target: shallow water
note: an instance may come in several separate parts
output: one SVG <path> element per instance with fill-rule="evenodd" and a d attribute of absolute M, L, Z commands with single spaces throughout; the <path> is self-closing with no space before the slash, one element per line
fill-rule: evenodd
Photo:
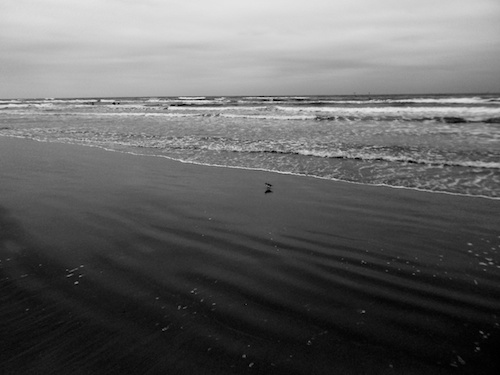
<path fill-rule="evenodd" d="M 500 233 L 494 221 L 497 202 L 485 199 L 449 196 L 373 187 L 368 193 L 353 186 L 305 178 L 181 165 L 163 159 L 121 155 L 90 148 L 73 153 L 74 146 L 33 143 L 23 149 L 24 140 L 1 144 L 12 149 L 2 154 L 4 177 L 0 184 L 2 198 L 0 208 L 0 284 L 1 290 L 0 329 L 4 342 L 0 360 L 7 373 L 212 373 L 327 374 L 336 373 L 447 373 L 494 374 L 499 368 L 497 353 L 500 346 Z M 273 181 L 273 194 L 264 194 L 263 178 Z M 47 147 L 61 147 L 55 157 L 49 154 Z"/>

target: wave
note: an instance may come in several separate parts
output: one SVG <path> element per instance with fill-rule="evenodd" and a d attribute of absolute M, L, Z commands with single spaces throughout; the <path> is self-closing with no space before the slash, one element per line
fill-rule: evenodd
<path fill-rule="evenodd" d="M 141 106 L 133 105 L 120 105 L 121 109 L 126 108 L 130 111 L 98 112 L 80 112 L 58 111 L 52 104 L 41 103 L 39 104 L 12 104 L 0 105 L 0 110 L 5 111 L 13 110 L 17 113 L 23 109 L 27 110 L 35 108 L 42 110 L 50 110 L 50 112 L 41 112 L 36 115 L 96 117 L 155 117 L 221 117 L 238 119 L 287 121 L 288 120 L 304 121 L 308 120 L 323 121 L 353 122 L 359 121 L 408 122 L 435 122 L 455 124 L 462 123 L 476 123 L 480 122 L 492 124 L 500 124 L 500 113 L 498 117 L 482 116 L 467 117 L 451 116 L 413 116 L 392 114 L 370 113 L 366 111 L 362 113 L 352 111 L 348 113 L 339 111 L 335 114 L 320 115 L 303 111 L 295 111 L 287 110 L 288 114 L 279 114 L 279 111 L 272 111 L 265 107 L 248 107 L 244 108 L 232 107 L 209 107 L 195 108 L 175 107 L 171 106 L 164 108 L 159 112 L 157 108 L 165 104 L 150 104 L 152 111 L 144 111 Z M 88 107 L 89 103 L 74 104 L 73 108 L 82 107 Z M 29 111 L 24 114 L 29 115 Z"/>
<path fill-rule="evenodd" d="M 97 115 L 128 111 L 135 113 L 160 111 L 179 112 L 203 112 L 205 116 L 222 116 L 255 119 L 285 120 L 352 121 L 404 121 L 457 123 L 479 122 L 500 123 L 500 97 L 485 96 L 453 97 L 376 97 L 370 98 L 302 96 L 270 96 L 226 97 L 181 96 L 177 97 L 117 98 L 30 99 L 26 100 L 0 100 L 0 110 L 32 109 L 49 110 L 55 112 L 79 112 L 83 115 L 91 111 Z"/>
<path fill-rule="evenodd" d="M 9 102 L 49 102 L 61 104 L 81 103 L 92 101 L 103 103 L 122 102 L 147 103 L 158 102 L 184 102 L 188 104 L 198 105 L 208 103 L 233 102 L 244 106 L 252 103 L 296 105 L 300 106 L 311 105 L 321 107 L 331 105 L 335 107 L 344 105 L 355 106 L 392 106 L 399 107 L 403 105 L 422 107 L 458 106 L 471 107 L 481 106 L 486 107 L 498 106 L 500 102 L 500 96 L 492 95 L 475 95 L 433 96 L 425 95 L 421 96 L 415 95 L 410 96 L 400 95 L 391 96 L 377 95 L 373 96 L 367 95 L 351 95 L 349 96 L 235 96 L 231 97 L 219 96 L 188 96 L 166 97 L 146 97 L 90 98 L 56 98 L 34 99 L 0 99 L 0 105 Z"/>
<path fill-rule="evenodd" d="M 486 105 L 495 104 L 500 102 L 500 97 L 492 96 L 446 96 L 442 97 L 430 96 L 388 96 L 352 95 L 350 96 L 258 96 L 250 96 L 242 97 L 238 100 L 242 103 L 250 101 L 269 102 L 284 102 L 323 105 L 328 104 L 371 105 L 390 104 L 399 105 L 403 104 L 414 105 Z"/>
<path fill-rule="evenodd" d="M 239 98 L 239 102 L 253 101 L 270 102 L 274 102 L 303 101 L 305 100 L 310 101 L 315 97 L 303 96 L 246 96 L 248 97 L 243 97 Z"/>
<path fill-rule="evenodd" d="M 9 103 L 7 104 L 0 104 L 0 110 L 7 109 L 27 108 L 30 106 L 27 104 Z"/>
<path fill-rule="evenodd" d="M 338 116 L 315 116 L 315 120 L 322 121 L 386 121 L 390 122 L 394 121 L 407 122 L 437 122 L 450 124 L 469 123 L 482 123 L 495 124 L 500 123 L 500 117 L 489 117 L 478 119 L 477 117 L 473 118 L 469 118 L 450 116 L 419 117 L 411 118 L 412 117 L 384 116 L 369 116 L 361 117 L 336 115 Z"/>
<path fill-rule="evenodd" d="M 13 99 L 9 100 L 0 100 L 0 105 L 14 104 L 18 104 L 22 103 L 22 101 L 17 99 Z"/>
<path fill-rule="evenodd" d="M 273 154 L 287 156 L 301 156 L 330 159 L 349 160 L 364 162 L 384 162 L 422 165 L 432 167 L 455 167 L 500 170 L 500 162 L 464 159 L 446 160 L 443 155 L 437 155 L 431 159 L 423 157 L 429 151 L 406 150 L 402 147 L 356 147 L 344 150 L 340 149 L 328 150 L 288 146 L 281 142 L 275 143 L 257 141 L 251 142 L 223 137 L 197 137 L 193 136 L 160 138 L 155 136 L 146 138 L 129 135 L 111 135 L 104 142 L 112 141 L 123 146 L 181 151 L 207 151 L 249 154 Z"/>
<path fill-rule="evenodd" d="M 371 161 L 392 162 L 425 165 L 435 167 L 462 167 L 488 169 L 500 169 L 500 162 L 489 162 L 465 160 L 461 161 L 440 161 L 421 158 L 416 158 L 373 153 L 353 153 L 349 151 L 340 151 L 336 152 L 326 151 L 299 150 L 290 153 L 294 154 L 334 159 L 346 159 L 362 161 Z M 279 152 L 277 151 L 269 151 L 272 152 Z"/>
<path fill-rule="evenodd" d="M 288 112 L 310 112 L 346 114 L 354 115 L 359 114 L 376 114 L 395 115 L 402 116 L 406 115 L 435 116 L 454 116 L 459 117 L 463 114 L 468 115 L 490 115 L 491 117 L 500 116 L 500 107 L 454 107 L 450 106 L 434 107 L 402 107 L 380 106 L 354 107 L 342 107 L 338 106 L 324 107 L 317 107 L 311 106 L 307 107 L 293 106 L 276 106 L 276 110 Z"/>
<path fill-rule="evenodd" d="M 314 120 L 318 117 L 314 115 L 287 115 L 289 116 L 283 115 L 270 115 L 240 114 L 221 114 L 221 116 L 229 118 L 238 118 L 257 119 L 280 120 Z"/>
<path fill-rule="evenodd" d="M 386 162 L 425 165 L 435 167 L 461 167 L 487 169 L 500 169 L 500 162 L 489 162 L 465 160 L 461 161 L 441 161 L 417 158 L 398 156 L 393 156 L 385 154 L 367 153 L 360 153 L 348 151 L 321 151 L 302 149 L 293 151 L 273 150 L 253 150 L 235 147 L 232 147 L 224 150 L 220 148 L 202 147 L 197 146 L 196 149 L 203 150 L 203 149 L 212 150 L 232 152 L 257 153 L 268 154 L 297 155 L 331 159 L 356 160 L 354 161 Z"/>
<path fill-rule="evenodd" d="M 178 111 L 225 111 L 223 112 L 230 111 L 238 112 L 247 111 L 260 111 L 267 110 L 270 108 L 263 106 L 249 106 L 245 107 L 231 106 L 191 106 L 184 106 L 170 105 L 167 110 Z"/>
<path fill-rule="evenodd" d="M 153 113 L 143 112 L 126 112 L 104 113 L 89 113 L 90 116 L 136 116 L 181 117 L 219 117 L 244 119 L 267 120 L 305 120 L 328 121 L 337 121 L 341 122 L 348 121 L 382 121 L 391 122 L 395 121 L 404 122 L 436 122 L 453 124 L 462 123 L 473 123 L 480 122 L 493 124 L 500 123 L 500 117 L 467 118 L 455 116 L 414 117 L 406 116 L 365 114 L 351 115 L 347 114 L 325 115 L 307 114 L 309 113 L 284 115 L 276 114 L 269 114 L 241 113 L 245 111 L 239 108 L 231 107 L 214 108 L 207 107 L 194 109 L 197 113 L 190 113 L 190 111 L 180 110 L 175 109 L 168 112 L 157 112 Z M 262 111 L 267 108 L 262 107 L 251 107 L 244 110 Z M 240 113 L 226 113 L 231 111 Z"/>
<path fill-rule="evenodd" d="M 276 110 L 280 112 L 310 115 L 315 115 L 315 120 L 324 121 L 400 121 L 406 122 L 408 121 L 425 122 L 462 123 L 475 122 L 500 123 L 500 108 L 467 108 L 445 107 L 434 108 L 422 107 L 407 107 L 403 108 L 385 107 L 365 107 L 361 108 L 351 107 L 291 107 L 277 106 Z"/>
<path fill-rule="evenodd" d="M 299 115 L 260 114 L 230 113 L 206 113 L 202 114 L 184 114 L 188 116 L 220 117 L 246 119 L 265 120 L 305 120 L 350 122 L 355 121 L 377 121 L 392 122 L 396 121 L 401 122 L 435 122 L 451 124 L 468 123 L 484 123 L 495 124 L 500 123 L 500 117 L 475 117 L 469 118 L 454 116 L 413 117 L 407 116 L 385 115 L 350 115 L 346 114 L 340 115 L 318 115 L 306 113 Z M 199 110 L 230 111 L 239 109 L 231 107 L 224 107 L 222 108 L 204 108 Z M 266 108 L 253 107 L 252 110 L 262 110 Z M 182 116 L 180 113 L 176 115 Z"/>
<path fill-rule="evenodd" d="M 123 146 L 166 150 L 187 151 L 203 151 L 262 154 L 296 155 L 319 158 L 353 160 L 369 162 L 384 162 L 408 164 L 417 164 L 435 167 L 458 167 L 500 170 L 499 156 L 478 150 L 473 154 L 469 152 L 460 154 L 457 150 L 451 153 L 444 150 L 438 153 L 428 148 L 397 146 L 380 146 L 362 144 L 326 143 L 320 139 L 314 140 L 309 138 L 302 140 L 271 139 L 267 140 L 252 139 L 241 139 L 224 136 L 202 136 L 190 135 L 168 136 L 107 131 L 84 129 L 37 128 L 25 129 L 12 129 L 8 127 L 2 127 L 0 132 L 7 135 L 18 135 L 33 138 L 46 137 L 86 143 L 113 144 Z M 105 115 L 114 116 L 145 116 L 198 117 L 198 114 L 154 113 L 150 114 L 112 113 Z"/>
<path fill-rule="evenodd" d="M 483 105 L 493 103 L 500 101 L 500 98 L 495 99 L 478 97 L 469 97 L 455 98 L 451 97 L 447 98 L 417 98 L 387 99 L 376 99 L 354 100 L 332 100 L 322 101 L 323 103 L 342 104 L 342 103 L 349 104 L 357 104 L 361 105 L 372 104 L 424 104 L 441 105 L 445 104 L 448 105 L 452 104 L 461 105 Z"/>
<path fill-rule="evenodd" d="M 281 120 L 286 121 L 291 120 L 302 121 L 309 120 L 322 121 L 355 122 L 377 121 L 384 122 L 434 122 L 452 124 L 480 123 L 495 124 L 500 124 L 500 113 L 496 116 L 483 116 L 477 115 L 466 117 L 454 115 L 446 116 L 421 116 L 423 113 L 415 113 L 415 117 L 408 113 L 373 112 L 367 111 L 339 111 L 335 114 L 320 115 L 306 111 L 287 109 L 287 112 L 297 114 L 280 115 L 278 110 L 273 113 L 261 114 L 270 109 L 265 107 L 206 107 L 190 108 L 170 106 L 163 108 L 164 112 L 148 112 L 141 110 L 142 106 L 122 104 L 119 107 L 133 109 L 133 111 L 101 112 L 64 112 L 55 110 L 54 105 L 47 103 L 38 103 L 36 104 L 12 104 L 0 105 L 0 110 L 4 111 L 37 108 L 52 111 L 45 113 L 39 113 L 38 115 L 107 117 L 142 117 L 220 117 L 240 119 L 267 120 Z M 90 103 L 83 103 L 72 107 L 87 107 Z M 321 112 L 335 112 L 332 110 L 324 110 Z M 261 113 L 244 113 L 257 111 Z"/>

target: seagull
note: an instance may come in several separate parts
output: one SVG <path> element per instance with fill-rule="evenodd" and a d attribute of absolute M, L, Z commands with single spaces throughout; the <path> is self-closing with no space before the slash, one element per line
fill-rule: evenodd
<path fill-rule="evenodd" d="M 264 184 L 269 188 L 273 187 L 271 186 L 273 185 L 267 182 Z"/>

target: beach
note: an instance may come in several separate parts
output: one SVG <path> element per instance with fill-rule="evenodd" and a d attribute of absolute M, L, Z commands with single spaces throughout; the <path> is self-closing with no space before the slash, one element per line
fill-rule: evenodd
<path fill-rule="evenodd" d="M 500 229 L 498 223 L 500 200 L 485 198 L 352 183 L 263 171 L 195 165 L 158 157 L 107 151 L 97 147 L 0 137 L 0 300 L 1 367 L 4 374 L 416 374 L 496 374 L 500 369 Z"/>

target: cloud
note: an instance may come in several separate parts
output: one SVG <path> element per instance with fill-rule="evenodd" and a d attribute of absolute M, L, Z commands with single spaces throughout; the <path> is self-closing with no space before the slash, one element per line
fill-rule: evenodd
<path fill-rule="evenodd" d="M 463 90 L 469 88 L 500 91 L 499 68 L 492 61 L 498 61 L 500 48 L 500 3 L 496 0 L 475 0 L 408 1 L 384 0 L 376 2 L 368 0 L 312 0 L 308 2 L 272 1 L 214 0 L 209 2 L 202 0 L 145 0 L 141 1 L 119 0 L 3 0 L 0 4 L 0 77 L 2 81 L 0 97 L 35 96 L 224 94 L 295 93 L 348 93 L 355 90 L 410 92 L 417 89 L 427 91 L 421 82 L 426 82 L 430 90 Z M 399 78 L 388 83 L 391 73 Z"/>

